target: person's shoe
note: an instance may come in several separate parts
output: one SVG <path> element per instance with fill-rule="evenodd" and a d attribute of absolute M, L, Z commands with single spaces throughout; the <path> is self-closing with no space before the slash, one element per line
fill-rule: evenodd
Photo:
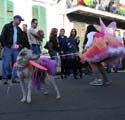
<path fill-rule="evenodd" d="M 78 79 L 75 75 L 74 78 L 74 79 Z"/>
<path fill-rule="evenodd" d="M 80 74 L 80 78 L 82 78 L 82 74 Z"/>
<path fill-rule="evenodd" d="M 18 81 L 12 80 L 12 83 L 21 83 Z"/>
<path fill-rule="evenodd" d="M 103 80 L 101 79 L 96 79 L 88 84 L 91 84 L 89 85 L 98 86 L 102 86 L 103 84 Z"/>
<path fill-rule="evenodd" d="M 103 85 L 111 85 L 112 82 L 110 81 L 106 81 L 108 82 L 104 82 Z"/>
<path fill-rule="evenodd" d="M 111 73 L 111 70 L 110 69 L 106 69 L 107 73 Z"/>
<path fill-rule="evenodd" d="M 3 84 L 6 85 L 9 83 L 6 81 L 4 81 Z"/>
<path fill-rule="evenodd" d="M 61 79 L 63 79 L 64 78 L 61 74 Z"/>
<path fill-rule="evenodd" d="M 115 73 L 118 73 L 118 69 L 117 71 L 114 67 L 113 70 Z"/>
<path fill-rule="evenodd" d="M 64 74 L 64 78 L 67 78 L 66 74 L 65 76 Z"/>

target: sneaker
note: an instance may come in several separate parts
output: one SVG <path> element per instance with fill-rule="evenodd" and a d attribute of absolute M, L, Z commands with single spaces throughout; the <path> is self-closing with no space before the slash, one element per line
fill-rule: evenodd
<path fill-rule="evenodd" d="M 91 84 L 89 85 L 98 86 L 102 86 L 103 84 L 103 80 L 101 79 L 96 79 L 88 84 Z"/>
<path fill-rule="evenodd" d="M 4 81 L 3 84 L 6 85 L 9 83 L 6 81 Z"/>

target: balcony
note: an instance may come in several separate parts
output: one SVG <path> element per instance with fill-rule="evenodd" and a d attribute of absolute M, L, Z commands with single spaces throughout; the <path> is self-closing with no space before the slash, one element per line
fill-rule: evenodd
<path fill-rule="evenodd" d="M 90 24 L 95 24 L 99 25 L 99 17 L 101 17 L 105 23 L 105 24 L 109 24 L 110 22 L 115 21 L 117 22 L 117 27 L 121 29 L 125 29 L 125 16 L 124 16 L 117 14 L 111 13 L 106 11 L 98 10 L 94 8 L 83 6 L 79 5 L 81 6 L 75 6 L 67 9 L 66 12 L 67 15 L 70 21 L 75 21 L 84 22 Z"/>

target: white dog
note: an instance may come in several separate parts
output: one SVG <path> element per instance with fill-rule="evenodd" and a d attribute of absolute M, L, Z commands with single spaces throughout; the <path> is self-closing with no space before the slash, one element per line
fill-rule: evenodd
<path fill-rule="evenodd" d="M 29 60 L 36 60 L 38 61 L 40 56 L 39 56 L 35 54 L 33 54 L 32 50 L 30 50 L 25 48 L 21 50 L 17 58 L 17 62 L 16 60 L 17 66 L 17 74 L 19 78 L 22 91 L 23 97 L 21 100 L 21 102 L 23 102 L 27 101 L 27 103 L 31 103 L 31 95 L 32 79 L 32 75 L 35 68 L 30 65 L 29 64 Z M 47 83 L 47 80 L 52 83 L 57 94 L 56 99 L 60 99 L 61 98 L 60 93 L 57 86 L 55 82 L 54 76 L 50 75 L 47 71 L 42 71 L 40 72 L 44 75 L 41 79 L 41 80 L 45 78 L 44 84 L 45 83 Z M 28 91 L 26 96 L 26 93 L 24 86 L 25 84 L 24 82 L 26 78 L 28 81 Z"/>

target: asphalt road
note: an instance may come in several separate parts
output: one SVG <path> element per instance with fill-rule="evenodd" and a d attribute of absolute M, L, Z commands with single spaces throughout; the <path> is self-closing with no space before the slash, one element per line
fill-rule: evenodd
<path fill-rule="evenodd" d="M 48 96 L 43 95 L 43 90 L 37 92 L 33 90 L 32 97 L 32 104 L 20 103 L 21 95 L 20 85 L 13 85 L 10 89 L 8 95 L 7 92 L 7 86 L 1 84 L 0 87 L 0 120 L 125 120 L 125 73 L 110 73 L 112 74 L 108 74 L 109 78 L 113 81 L 111 86 L 90 86 L 89 83 L 92 78 L 91 76 L 85 76 L 84 75 L 82 79 L 76 79 L 78 80 L 73 79 L 72 76 L 67 79 L 62 79 L 64 80 L 59 79 L 58 78 L 57 83 L 60 89 L 62 95 L 62 99 L 58 100 L 55 99 L 55 93 L 52 87 L 50 87 L 50 92 Z"/>

